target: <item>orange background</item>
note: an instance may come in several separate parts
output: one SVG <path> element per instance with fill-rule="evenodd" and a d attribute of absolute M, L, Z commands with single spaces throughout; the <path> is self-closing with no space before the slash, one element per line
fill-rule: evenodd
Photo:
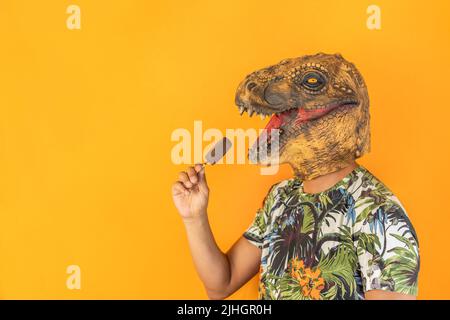
<path fill-rule="evenodd" d="M 173 166 L 170 156 L 172 131 L 178 128 L 193 129 L 193 120 L 203 120 L 203 128 L 261 128 L 266 124 L 258 118 L 239 117 L 233 102 L 237 84 L 247 73 L 286 58 L 319 52 L 340 52 L 360 69 L 369 87 L 372 119 L 372 152 L 360 161 L 390 187 L 403 202 L 419 234 L 422 264 L 420 276 L 420 299 L 450 298 L 450 276 L 448 191 L 450 152 L 449 105 L 448 100 L 450 1 L 299 1 L 228 0 L 224 1 L 87 1 L 4 1 L 0 6 L 0 298 L 127 298 L 207 298 L 191 261 L 183 226 L 171 202 L 170 185 L 184 166 Z M 291 176 L 286 166 L 276 176 L 261 176 L 257 165 L 219 165 L 208 169 L 208 179 L 211 187 L 210 220 L 219 245 L 226 251 L 249 224 L 269 187 L 275 182 Z M 81 267 L 81 290 L 67 290 L 66 285 L 66 267 L 72 263 Z M 81 30 L 66 29 L 66 7 L 75 3 L 81 7 Z M 382 30 L 368 30 L 366 9 L 372 3 L 381 7 Z M 231 298 L 256 298 L 256 277 Z"/>

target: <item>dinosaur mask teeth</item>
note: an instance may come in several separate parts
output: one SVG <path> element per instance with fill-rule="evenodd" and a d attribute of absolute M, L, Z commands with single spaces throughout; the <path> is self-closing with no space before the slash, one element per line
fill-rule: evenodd
<path fill-rule="evenodd" d="M 270 115 L 252 108 L 251 106 L 247 108 L 245 106 L 241 105 L 240 107 L 239 105 L 239 112 L 241 116 L 246 112 L 248 113 L 249 117 L 251 117 L 255 114 L 260 116 L 261 120 L 265 120 L 265 118 L 269 116 L 270 118 Z"/>

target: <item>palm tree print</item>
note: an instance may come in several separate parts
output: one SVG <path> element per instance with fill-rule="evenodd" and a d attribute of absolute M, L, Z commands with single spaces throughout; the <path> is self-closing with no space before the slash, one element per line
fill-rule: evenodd
<path fill-rule="evenodd" d="M 387 187 L 363 167 L 359 166 L 332 188 L 317 194 L 310 194 L 303 192 L 301 181 L 296 178 L 284 181 L 272 187 L 261 208 L 257 213 L 253 222 L 243 235 L 262 250 L 259 295 L 261 299 L 297 299 L 301 300 L 342 299 L 363 299 L 365 291 L 374 289 L 395 291 L 413 295 L 417 294 L 417 281 L 420 263 L 417 235 L 400 202 Z"/>

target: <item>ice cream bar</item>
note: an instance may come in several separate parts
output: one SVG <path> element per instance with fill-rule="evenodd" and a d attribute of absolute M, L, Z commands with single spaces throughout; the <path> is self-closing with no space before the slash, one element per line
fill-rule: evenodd
<path fill-rule="evenodd" d="M 226 137 L 224 137 L 224 138 L 217 142 L 211 150 L 206 154 L 205 158 L 206 162 L 202 164 L 209 164 L 213 165 L 214 164 L 224 157 L 224 155 L 228 152 L 232 145 L 232 142 Z"/>

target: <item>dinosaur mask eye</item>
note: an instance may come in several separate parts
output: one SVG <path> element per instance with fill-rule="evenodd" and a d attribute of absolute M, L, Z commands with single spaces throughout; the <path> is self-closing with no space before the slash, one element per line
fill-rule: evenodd
<path fill-rule="evenodd" d="M 324 86 L 326 81 L 325 77 L 321 74 L 317 72 L 310 72 L 306 74 L 305 74 L 303 78 L 301 83 L 306 89 L 313 90 L 320 90 Z"/>

